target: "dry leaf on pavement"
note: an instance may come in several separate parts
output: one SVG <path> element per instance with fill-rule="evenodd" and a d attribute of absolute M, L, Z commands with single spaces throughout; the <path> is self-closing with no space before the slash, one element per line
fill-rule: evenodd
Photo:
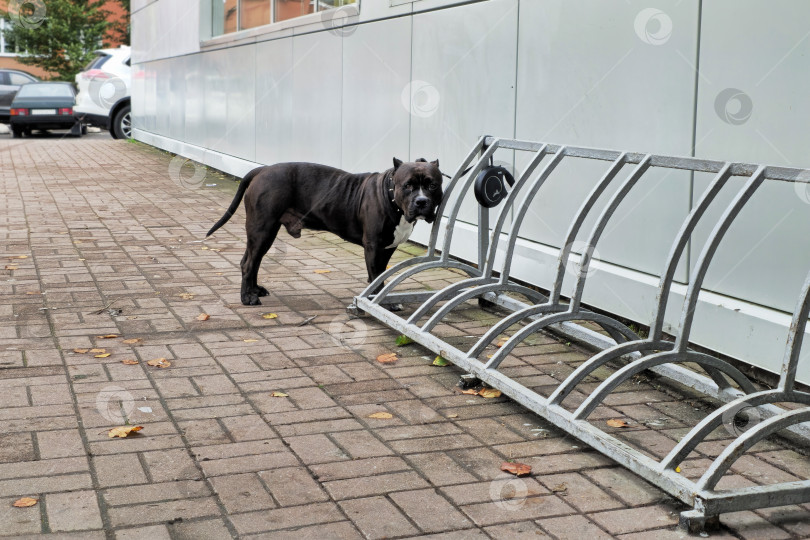
<path fill-rule="evenodd" d="M 205 313 L 202 313 L 196 317 L 196 320 L 201 321 L 207 321 L 210 317 L 211 316 Z"/>
<path fill-rule="evenodd" d="M 381 419 L 389 419 L 393 418 L 393 414 L 386 412 L 378 412 L 368 415 L 368 418 Z"/>
<path fill-rule="evenodd" d="M 132 359 L 124 359 L 126 360 L 122 360 L 121 363 L 127 365 L 136 365 L 140 363 L 136 360 Z"/>
<path fill-rule="evenodd" d="M 95 355 L 95 358 L 106 358 L 110 356 L 112 354 L 110 353 L 102 353 L 104 354 L 99 354 Z"/>
<path fill-rule="evenodd" d="M 606 421 L 606 422 L 608 426 L 616 428 L 620 428 L 629 427 L 629 425 L 625 420 L 621 419 L 610 419 Z"/>
<path fill-rule="evenodd" d="M 5 268 L 5 270 L 16 270 L 19 268 L 15 265 L 6 265 Z"/>
<path fill-rule="evenodd" d="M 98 339 L 110 339 L 117 338 L 120 336 L 116 334 L 108 334 L 106 335 L 99 335 L 95 337 Z"/>
<path fill-rule="evenodd" d="M 325 269 L 317 269 L 319 270 L 314 270 L 314 273 L 319 274 L 331 273 L 331 270 Z"/>
<path fill-rule="evenodd" d="M 500 348 L 504 345 L 505 345 L 508 340 L 508 338 L 503 338 L 497 342 L 495 346 L 499 348 Z"/>
<path fill-rule="evenodd" d="M 140 338 L 130 338 L 132 339 L 127 339 L 122 341 L 123 344 L 133 344 L 141 342 L 143 340 Z"/>
<path fill-rule="evenodd" d="M 193 298 L 194 298 L 194 294 L 190 293 L 181 293 L 177 295 L 185 300 L 189 300 Z"/>
<path fill-rule="evenodd" d="M 79 354 L 84 354 L 88 352 L 90 350 L 86 348 L 75 348 L 74 347 L 73 352 Z"/>
<path fill-rule="evenodd" d="M 565 493 L 568 489 L 567 483 L 563 482 L 551 488 L 552 493 Z"/>
<path fill-rule="evenodd" d="M 473 388 L 469 389 L 466 389 L 461 392 L 462 394 L 473 395 L 478 395 L 479 393 L 479 391 Z"/>
<path fill-rule="evenodd" d="M 503 462 L 500 467 L 500 470 L 510 473 L 516 476 L 525 476 L 531 473 L 532 469 L 530 465 L 519 463 Z"/>
<path fill-rule="evenodd" d="M 278 391 L 274 391 L 271 393 L 271 397 L 288 397 L 288 394 Z"/>
<path fill-rule="evenodd" d="M 105 353 L 106 351 L 106 349 L 102 348 L 94 348 L 89 350 L 90 353 L 98 354 L 99 353 Z"/>
<path fill-rule="evenodd" d="M 501 396 L 502 394 L 500 390 L 489 388 L 483 388 L 479 393 L 479 395 L 485 398 L 496 398 Z"/>
<path fill-rule="evenodd" d="M 27 259 L 28 257 L 28 255 L 16 255 L 18 256 L 13 256 L 7 257 L 10 259 Z"/>
<path fill-rule="evenodd" d="M 33 506 L 38 503 L 38 499 L 30 497 L 24 497 L 17 500 L 13 503 L 13 506 L 19 508 L 24 508 Z"/>
<path fill-rule="evenodd" d="M 147 365 L 161 368 L 166 368 L 170 366 L 171 362 L 165 358 L 160 358 L 147 361 Z"/>
<path fill-rule="evenodd" d="M 264 313 L 266 314 L 262 314 L 262 318 L 265 319 L 274 319 L 278 317 L 279 316 L 275 313 Z"/>
<path fill-rule="evenodd" d="M 244 339 L 243 341 L 247 343 L 252 343 L 257 342 L 260 340 L 254 339 Z"/>
<path fill-rule="evenodd" d="M 121 438 L 125 438 L 134 432 L 137 432 L 143 429 L 143 426 L 119 426 L 121 427 L 112 428 L 108 433 L 108 437 L 113 438 L 117 437 Z"/>
<path fill-rule="evenodd" d="M 375 359 L 380 363 L 385 364 L 391 364 L 395 363 L 398 359 L 396 353 L 393 352 L 380 355 Z"/>
<path fill-rule="evenodd" d="M 432 363 L 433 366 L 444 367 L 449 365 L 450 363 L 449 361 L 441 356 L 437 356 Z"/>

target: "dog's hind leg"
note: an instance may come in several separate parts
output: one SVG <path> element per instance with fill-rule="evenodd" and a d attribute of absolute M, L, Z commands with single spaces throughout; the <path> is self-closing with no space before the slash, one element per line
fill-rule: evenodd
<path fill-rule="evenodd" d="M 247 247 L 241 263 L 242 274 L 241 301 L 243 305 L 261 305 L 259 297 L 269 295 L 267 289 L 258 285 L 257 278 L 259 269 L 262 259 L 274 242 L 281 225 L 279 221 L 275 221 L 260 227 L 255 227 L 247 232 Z"/>

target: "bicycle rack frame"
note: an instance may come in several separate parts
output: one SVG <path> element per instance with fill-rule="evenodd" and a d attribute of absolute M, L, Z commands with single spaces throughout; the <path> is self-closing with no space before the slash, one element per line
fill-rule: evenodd
<path fill-rule="evenodd" d="M 691 350 L 688 345 L 699 294 L 710 263 L 728 228 L 757 189 L 767 180 L 809 183 L 810 170 L 727 162 L 483 137 L 470 151 L 450 181 L 431 232 L 426 254 L 399 262 L 371 283 L 350 305 L 406 335 L 627 468 L 693 508 L 681 514 L 681 523 L 694 532 L 717 522 L 720 513 L 810 502 L 810 480 L 724 490 L 715 489 L 720 479 L 751 446 L 784 428 L 810 440 L 810 430 L 802 422 L 810 422 L 810 394 L 795 389 L 795 377 L 810 307 L 810 273 L 804 282 L 789 330 L 778 388 L 760 392 L 743 373 L 724 360 Z M 711 183 L 686 217 L 673 242 L 658 285 L 657 302 L 648 337 L 643 338 L 614 318 L 585 309 L 580 303 L 595 245 L 621 202 L 651 167 L 715 173 Z M 725 403 L 695 426 L 661 461 L 655 460 L 588 422 L 588 417 L 620 383 L 647 369 Z M 548 297 L 510 280 L 511 259 L 529 204 L 558 165 L 567 158 L 582 158 L 610 162 L 610 166 L 584 200 L 569 226 L 556 266 L 556 276 Z M 450 259 L 450 245 L 464 195 L 498 148 L 532 153 L 531 159 L 502 204 L 490 235 L 489 209 L 479 206 L 478 266 Z M 519 343 L 540 329 L 551 329 L 600 351 L 578 367 L 546 398 L 500 372 L 499 365 Z M 688 284 L 674 341 L 665 339 L 663 331 L 665 311 L 677 266 L 697 225 L 711 203 L 732 176 L 747 179 L 714 226 L 698 258 Z M 455 307 L 475 298 L 492 302 L 512 312 L 489 330 L 466 352 L 430 333 Z M 697 481 L 679 474 L 679 466 L 708 435 L 741 410 L 754 407 L 764 420 L 736 437 Z M 628 165 L 635 167 L 608 199 L 596 220 L 581 256 L 573 293 L 567 300 L 562 297 L 562 286 L 573 243 L 598 199 Z M 394 291 L 403 281 L 428 269 L 458 269 L 470 276 L 439 291 Z M 593 371 L 614 360 L 625 364 L 600 384 L 573 413 L 561 406 L 564 399 Z M 489 359 L 478 359 L 486 347 L 513 324 L 525 322 Z M 405 319 L 384 306 L 393 303 L 416 303 L 420 305 Z M 582 320 L 599 324 L 611 338 L 574 323 Z M 693 362 L 705 369 L 708 377 L 675 364 Z M 535 303 L 529 306 L 504 293 L 520 293 Z M 500 244 L 504 244 L 501 268 L 494 268 Z M 790 402 L 801 406 L 789 411 L 775 404 Z M 437 249 L 440 233 L 444 233 L 442 248 Z M 515 212 L 507 232 L 507 216 Z"/>

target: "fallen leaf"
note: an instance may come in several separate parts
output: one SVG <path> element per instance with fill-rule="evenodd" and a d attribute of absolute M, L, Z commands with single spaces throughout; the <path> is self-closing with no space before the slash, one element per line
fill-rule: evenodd
<path fill-rule="evenodd" d="M 13 265 L 6 265 L 5 268 L 5 270 L 17 270 L 18 268 L 17 266 Z"/>
<path fill-rule="evenodd" d="M 243 341 L 247 343 L 250 343 L 257 342 L 260 340 L 254 339 L 244 339 Z"/>
<path fill-rule="evenodd" d="M 432 363 L 433 366 L 444 367 L 450 364 L 450 362 L 441 356 L 437 356 Z"/>
<path fill-rule="evenodd" d="M 275 391 L 271 393 L 271 397 L 288 397 L 288 394 L 279 391 Z"/>
<path fill-rule="evenodd" d="M 680 473 L 681 472 L 681 468 L 679 466 L 677 467 L 676 467 L 675 471 L 676 473 Z"/>
<path fill-rule="evenodd" d="M 43 294 L 39 291 L 30 291 L 25 294 L 29 295 L 39 295 Z"/>
<path fill-rule="evenodd" d="M 122 341 L 123 344 L 133 344 L 141 342 L 143 340 L 140 338 L 130 338 L 132 339 L 127 339 Z"/>
<path fill-rule="evenodd" d="M 137 432 L 143 429 L 143 426 L 123 426 L 119 427 L 113 428 L 108 432 L 108 437 L 113 438 L 117 437 L 121 438 L 125 438 L 134 432 Z"/>
<path fill-rule="evenodd" d="M 462 394 L 473 395 L 478 395 L 479 391 L 475 389 L 466 389 L 461 391 Z"/>
<path fill-rule="evenodd" d="M 210 317 L 209 315 L 205 313 L 202 313 L 196 317 L 196 320 L 201 321 L 207 321 Z"/>
<path fill-rule="evenodd" d="M 171 364 L 172 363 L 165 358 L 159 358 L 147 361 L 147 365 L 162 368 L 166 368 L 170 366 Z"/>
<path fill-rule="evenodd" d="M 457 418 L 459 415 L 455 413 L 451 414 L 449 414 L 448 413 L 447 418 Z"/>
<path fill-rule="evenodd" d="M 216 273 L 215 274 L 215 275 L 220 276 L 224 275 L 224 273 L 222 272 L 218 272 Z"/>
<path fill-rule="evenodd" d="M 567 492 L 568 488 L 567 483 L 563 482 L 551 488 L 552 493 L 563 493 Z"/>
<path fill-rule="evenodd" d="M 381 419 L 389 419 L 393 418 L 393 414 L 386 412 L 378 412 L 368 415 L 368 418 Z"/>
<path fill-rule="evenodd" d="M 99 335 L 95 337 L 98 339 L 110 339 L 117 338 L 120 336 L 116 334 L 108 334 L 106 335 Z"/>
<path fill-rule="evenodd" d="M 209 248 L 206 246 L 204 246 L 200 249 L 204 250 L 208 250 Z"/>
<path fill-rule="evenodd" d="M 194 298 L 194 294 L 190 293 L 181 293 L 177 295 L 183 299 L 188 300 Z"/>
<path fill-rule="evenodd" d="M 619 419 L 610 419 L 606 421 L 606 422 L 608 426 L 616 428 L 622 428 L 629 427 L 629 425 L 625 420 Z"/>
<path fill-rule="evenodd" d="M 410 337 L 403 335 L 401 335 L 396 338 L 396 345 L 399 346 L 404 346 L 413 343 L 413 341 Z"/>
<path fill-rule="evenodd" d="M 218 248 L 211 248 L 210 251 L 219 252 L 222 250 Z"/>
<path fill-rule="evenodd" d="M 124 359 L 126 360 L 122 360 L 121 363 L 127 365 L 136 365 L 140 363 L 136 360 L 132 359 Z"/>
<path fill-rule="evenodd" d="M 380 355 L 375 359 L 380 363 L 385 364 L 391 364 L 395 363 L 398 359 L 396 353 L 393 352 Z"/>
<path fill-rule="evenodd" d="M 105 353 L 106 351 L 106 349 L 102 348 L 94 348 L 89 350 L 90 353 Z"/>
<path fill-rule="evenodd" d="M 13 503 L 13 507 L 21 508 L 25 508 L 33 506 L 38 503 L 38 499 L 33 498 L 29 497 L 24 497 L 17 500 Z"/>
<path fill-rule="evenodd" d="M 102 353 L 104 354 L 99 354 L 95 355 L 95 358 L 106 358 L 112 355 L 110 354 L 112 353 Z"/>
<path fill-rule="evenodd" d="M 496 398 L 501 396 L 502 394 L 500 390 L 489 388 L 483 388 L 479 393 L 479 395 L 485 398 Z"/>
<path fill-rule="evenodd" d="M 508 338 L 503 338 L 497 342 L 495 346 L 499 348 L 500 348 L 504 345 L 505 345 L 508 340 Z"/>
<path fill-rule="evenodd" d="M 516 476 L 525 476 L 531 473 L 532 469 L 530 465 L 519 463 L 503 462 L 501 465 L 500 470 L 510 473 Z"/>
<path fill-rule="evenodd" d="M 13 256 L 7 257 L 10 259 L 27 259 L 28 257 L 28 255 L 16 255 L 18 256 Z"/>
<path fill-rule="evenodd" d="M 88 352 L 89 350 L 90 349 L 82 348 L 75 348 L 74 347 L 73 352 L 79 354 L 84 354 Z"/>
<path fill-rule="evenodd" d="M 314 273 L 319 274 L 324 274 L 332 272 L 330 271 L 332 270 L 324 269 L 317 269 L 319 270 L 314 270 Z"/>
<path fill-rule="evenodd" d="M 275 319 L 279 316 L 275 313 L 264 313 L 266 314 L 262 314 L 262 318 L 265 319 Z"/>

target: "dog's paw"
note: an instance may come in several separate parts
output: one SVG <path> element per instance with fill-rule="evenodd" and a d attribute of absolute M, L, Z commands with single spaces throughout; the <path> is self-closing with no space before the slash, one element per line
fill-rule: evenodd
<path fill-rule="evenodd" d="M 268 290 L 264 287 L 262 286 L 258 286 L 257 289 L 257 295 L 260 297 L 268 296 L 270 294 Z"/>
<path fill-rule="evenodd" d="M 255 293 L 250 293 L 252 294 L 242 295 L 241 300 L 242 304 L 248 306 L 261 305 L 261 302 L 258 297 Z"/>
<path fill-rule="evenodd" d="M 400 302 L 396 304 L 385 304 L 382 306 L 392 312 L 398 312 L 403 310 L 403 306 Z"/>

